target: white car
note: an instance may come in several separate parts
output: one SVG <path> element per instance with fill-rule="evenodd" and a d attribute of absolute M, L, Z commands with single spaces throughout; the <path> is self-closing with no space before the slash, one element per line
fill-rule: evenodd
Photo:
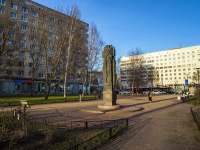
<path fill-rule="evenodd" d="M 152 94 L 163 94 L 159 91 L 153 91 Z"/>
<path fill-rule="evenodd" d="M 130 94 L 132 92 L 128 91 L 119 91 L 119 94 Z"/>
<path fill-rule="evenodd" d="M 143 91 L 143 94 L 148 94 L 150 92 L 148 91 Z"/>

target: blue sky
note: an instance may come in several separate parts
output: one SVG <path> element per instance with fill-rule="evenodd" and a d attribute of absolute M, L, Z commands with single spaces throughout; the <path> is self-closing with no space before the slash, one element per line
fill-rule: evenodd
<path fill-rule="evenodd" d="M 145 53 L 160 51 L 165 50 L 172 48 L 179 47 L 187 47 L 191 46 L 200 45 L 200 0 L 32 0 L 41 4 L 51 8 L 54 8 L 61 5 L 64 9 L 70 7 L 75 4 L 77 5 L 81 12 L 81 19 L 85 22 L 89 24 L 93 22 L 96 24 L 106 45 L 113 45 L 116 50 L 116 58 L 127 55 L 128 51 L 132 49 L 139 48 Z"/>

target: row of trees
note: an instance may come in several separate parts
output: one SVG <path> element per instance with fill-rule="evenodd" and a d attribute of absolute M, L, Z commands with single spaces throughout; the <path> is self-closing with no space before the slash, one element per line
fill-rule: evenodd
<path fill-rule="evenodd" d="M 91 83 L 92 72 L 98 69 L 101 65 L 101 52 L 104 43 L 96 26 L 93 22 L 90 27 L 85 23 L 81 21 L 81 13 L 76 4 L 69 9 L 65 10 L 58 8 L 53 13 L 44 8 L 45 9 L 37 9 L 37 17 L 32 18 L 32 24 L 29 22 L 20 23 L 20 21 L 10 18 L 9 12 L 0 15 L 0 73 L 0 77 L 5 79 L 5 76 L 15 77 L 13 73 L 24 69 L 24 63 L 29 64 L 28 68 L 26 66 L 26 71 L 29 70 L 29 75 L 25 74 L 25 77 L 31 77 L 33 81 L 39 77 L 44 77 L 46 86 L 45 91 L 45 99 L 48 99 L 51 83 L 57 81 L 57 82 L 64 81 L 64 97 L 66 97 L 66 84 L 69 80 L 74 82 L 78 79 L 83 82 L 85 81 L 86 70 L 90 73 L 88 82 Z M 88 27 L 90 32 L 87 33 Z M 25 46 L 30 45 L 30 48 Z M 33 10 L 35 8 L 28 8 Z M 23 27 L 25 31 L 22 31 Z M 49 16 L 51 16 L 50 21 Z"/>

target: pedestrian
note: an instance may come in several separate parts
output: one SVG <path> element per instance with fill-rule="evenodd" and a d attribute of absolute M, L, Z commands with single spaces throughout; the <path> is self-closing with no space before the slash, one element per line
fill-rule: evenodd
<path fill-rule="evenodd" d="M 82 96 L 82 89 L 79 89 L 79 102 L 81 102 Z"/>
<path fill-rule="evenodd" d="M 6 89 L 4 87 L 3 94 L 5 94 L 6 93 Z"/>
<path fill-rule="evenodd" d="M 150 104 L 152 101 L 152 92 L 150 90 L 148 93 L 148 97 Z"/>

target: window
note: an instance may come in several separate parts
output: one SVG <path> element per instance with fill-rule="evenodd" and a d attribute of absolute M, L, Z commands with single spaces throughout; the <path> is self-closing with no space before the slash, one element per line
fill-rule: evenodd
<path fill-rule="evenodd" d="M 31 54 L 30 53 L 29 58 L 33 59 L 35 55 L 33 54 Z"/>
<path fill-rule="evenodd" d="M 39 58 L 39 60 L 43 61 L 44 60 L 44 56 L 40 55 Z"/>
<path fill-rule="evenodd" d="M 21 61 L 20 60 L 19 65 L 20 67 L 24 66 L 25 63 Z"/>
<path fill-rule="evenodd" d="M 33 73 L 31 72 L 33 71 L 29 71 L 29 76 L 31 77 Z"/>
<path fill-rule="evenodd" d="M 16 13 L 12 12 L 10 12 L 10 17 L 16 19 L 17 15 Z"/>
<path fill-rule="evenodd" d="M 29 67 L 33 68 L 31 67 L 33 67 L 33 63 L 29 63 Z"/>
<path fill-rule="evenodd" d="M 30 50 L 35 50 L 35 45 L 30 45 Z"/>
<path fill-rule="evenodd" d="M 2 39 L 0 37 L 0 44 L 2 44 Z"/>
<path fill-rule="evenodd" d="M 61 30 L 62 29 L 58 28 L 58 32 L 61 32 Z"/>
<path fill-rule="evenodd" d="M 32 11 L 32 16 L 37 16 L 37 12 L 36 11 Z"/>
<path fill-rule="evenodd" d="M 48 57 L 48 61 L 51 62 L 52 61 L 52 57 Z"/>
<path fill-rule="evenodd" d="M 39 69 L 44 69 L 44 65 L 43 64 L 39 64 L 38 68 L 39 66 Z"/>
<path fill-rule="evenodd" d="M 0 14 L 4 14 L 4 10 L 0 8 Z"/>
<path fill-rule="evenodd" d="M 20 58 L 24 58 L 25 54 L 25 52 L 19 52 L 19 56 Z"/>
<path fill-rule="evenodd" d="M 22 7 L 22 12 L 24 13 L 28 13 L 28 9 L 24 7 Z"/>
<path fill-rule="evenodd" d="M 35 28 L 31 28 L 31 33 L 35 34 L 34 33 L 36 32 Z"/>
<path fill-rule="evenodd" d="M 48 53 L 51 54 L 52 54 L 52 50 L 50 49 L 48 49 Z"/>
<path fill-rule="evenodd" d="M 27 22 L 28 20 L 29 19 L 25 16 L 21 16 L 21 20 L 24 22 Z"/>
<path fill-rule="evenodd" d="M 23 76 L 24 75 L 24 71 L 17 71 L 17 75 L 19 76 Z"/>
<path fill-rule="evenodd" d="M 26 26 L 22 24 L 21 26 L 21 30 L 25 30 L 23 31 L 27 30 L 27 27 Z"/>
<path fill-rule="evenodd" d="M 45 76 L 44 75 L 43 73 L 39 73 L 39 76 L 40 78 Z"/>
<path fill-rule="evenodd" d="M 33 43 L 35 41 L 35 37 L 31 36 L 31 38 L 30 38 Z"/>
<path fill-rule="evenodd" d="M 20 48 L 25 48 L 26 47 L 25 43 L 20 43 Z"/>
<path fill-rule="evenodd" d="M 49 40 L 49 45 L 52 46 L 53 45 L 53 41 Z"/>
<path fill-rule="evenodd" d="M 7 53 L 8 56 L 12 56 L 13 54 L 13 50 L 8 50 Z"/>
<path fill-rule="evenodd" d="M 49 35 L 50 38 L 53 38 L 54 34 L 50 32 Z"/>
<path fill-rule="evenodd" d="M 33 18 L 32 20 L 32 24 L 35 24 L 35 20 Z"/>
<path fill-rule="evenodd" d="M 10 40 L 8 40 L 7 45 L 9 46 L 13 46 L 14 44 L 14 42 Z"/>
<path fill-rule="evenodd" d="M 12 9 L 17 10 L 17 4 L 11 3 L 11 7 Z"/>
<path fill-rule="evenodd" d="M 21 39 L 26 40 L 26 34 L 20 34 Z"/>
<path fill-rule="evenodd" d="M 15 35 L 15 33 L 11 31 L 9 32 L 8 33 L 9 37 L 14 37 Z"/>
<path fill-rule="evenodd" d="M 7 0 L 0 0 L 0 5 L 4 5 L 5 7 L 6 1 Z"/>
<path fill-rule="evenodd" d="M 16 28 L 16 23 L 12 22 L 10 25 L 11 28 Z"/>
<path fill-rule="evenodd" d="M 39 50 L 42 54 L 44 51 L 42 47 L 39 47 Z"/>
<path fill-rule="evenodd" d="M 12 71 L 10 70 L 6 70 L 6 75 L 12 75 Z"/>
<path fill-rule="evenodd" d="M 54 22 L 54 18 L 52 17 L 50 17 L 50 22 Z"/>
<path fill-rule="evenodd" d="M 50 25 L 50 29 L 53 30 L 54 30 L 54 26 L 52 25 Z"/>

